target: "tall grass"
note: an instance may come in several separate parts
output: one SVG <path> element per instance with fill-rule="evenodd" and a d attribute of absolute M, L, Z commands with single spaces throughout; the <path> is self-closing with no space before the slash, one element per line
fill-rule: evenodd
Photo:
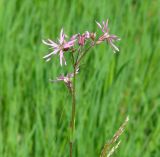
<path fill-rule="evenodd" d="M 62 85 L 51 84 L 47 79 L 54 78 L 60 73 L 66 70 L 57 69 L 58 60 L 55 58 L 52 63 L 46 64 L 42 58 L 46 49 L 40 40 L 51 37 L 55 39 L 62 26 L 68 34 L 74 33 L 79 30 L 82 32 L 88 29 L 95 31 L 95 20 L 99 21 L 109 18 L 110 30 L 122 38 L 122 40 L 119 44 L 121 51 L 119 54 L 112 55 L 112 50 L 104 44 L 96 48 L 88 54 L 86 59 L 87 65 L 83 65 L 84 69 L 77 78 L 78 83 L 77 88 L 79 95 L 77 95 L 76 132 L 76 138 L 74 152 L 76 157 L 95 157 L 99 156 L 102 147 L 106 140 L 111 138 L 113 134 L 118 128 L 126 116 L 130 114 L 130 122 L 117 152 L 113 155 L 121 157 L 130 156 L 156 157 L 160 156 L 160 97 L 159 88 L 160 70 L 159 66 L 160 54 L 160 13 L 159 8 L 160 4 L 159 0 L 152 1 L 116 0 L 85 1 L 79 0 L 49 0 L 45 1 L 39 0 L 0 0 L 0 156 L 3 157 L 60 157 L 69 156 L 68 145 L 68 126 L 70 118 L 71 106 L 67 91 Z"/>

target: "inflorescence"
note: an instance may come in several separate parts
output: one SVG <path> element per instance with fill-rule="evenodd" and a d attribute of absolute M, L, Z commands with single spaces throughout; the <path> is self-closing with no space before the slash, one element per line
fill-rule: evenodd
<path fill-rule="evenodd" d="M 63 81 L 69 89 L 70 90 L 72 91 L 72 81 L 71 81 L 75 74 L 77 74 L 79 69 L 79 65 L 82 59 L 88 50 L 93 47 L 102 43 L 103 42 L 107 42 L 113 50 L 115 52 L 119 51 L 118 47 L 113 43 L 120 40 L 121 39 L 117 36 L 109 33 L 108 22 L 108 18 L 106 22 L 104 21 L 103 20 L 102 25 L 98 22 L 96 22 L 98 26 L 101 30 L 102 31 L 102 35 L 97 37 L 96 33 L 94 32 L 85 31 L 85 33 L 81 34 L 80 33 L 72 35 L 70 38 L 65 34 L 63 28 L 61 29 L 60 36 L 58 39 L 58 42 L 52 41 L 51 39 L 45 40 L 47 41 L 43 40 L 41 41 L 46 45 L 50 46 L 50 49 L 52 49 L 52 52 L 49 53 L 43 57 L 47 62 L 51 60 L 51 58 L 55 55 L 59 55 L 60 65 L 62 66 L 67 64 L 65 57 L 65 53 L 70 53 L 72 57 L 72 62 L 76 72 L 70 73 L 65 76 L 60 76 L 55 80 L 51 80 L 52 82 Z M 89 42 L 89 47 L 87 48 L 85 48 L 88 44 Z"/>

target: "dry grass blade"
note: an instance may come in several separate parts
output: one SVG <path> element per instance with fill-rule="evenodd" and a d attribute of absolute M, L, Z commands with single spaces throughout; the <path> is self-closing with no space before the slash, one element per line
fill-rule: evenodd
<path fill-rule="evenodd" d="M 116 145 L 112 147 L 112 148 L 107 155 L 107 157 L 110 157 L 115 151 L 119 146 L 121 142 L 120 140 Z"/>
<path fill-rule="evenodd" d="M 118 130 L 114 135 L 112 139 L 104 145 L 103 149 L 102 149 L 100 157 L 105 157 L 107 155 L 107 157 L 111 156 L 118 147 L 120 143 L 120 142 L 117 143 L 115 147 L 114 145 L 112 148 L 108 153 L 108 155 L 107 153 L 108 149 L 115 143 L 116 143 L 119 137 L 120 137 L 124 130 L 129 120 L 129 119 L 128 115 L 124 122 Z"/>

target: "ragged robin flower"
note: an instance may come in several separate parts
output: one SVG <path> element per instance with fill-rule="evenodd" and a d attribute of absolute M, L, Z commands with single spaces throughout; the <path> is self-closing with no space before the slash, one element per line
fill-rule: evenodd
<path fill-rule="evenodd" d="M 61 81 L 65 83 L 65 84 L 71 92 L 73 88 L 72 81 L 73 77 L 74 79 L 74 73 L 68 73 L 66 76 L 62 75 L 56 78 L 56 80 L 49 80 L 52 82 L 57 82 Z M 79 72 L 79 68 L 77 68 L 75 74 L 78 74 Z"/>
<path fill-rule="evenodd" d="M 80 46 L 84 46 L 87 38 L 88 40 L 89 38 L 93 40 L 95 39 L 96 34 L 95 33 L 91 33 L 87 31 L 86 32 L 81 35 L 82 34 L 78 34 L 78 43 Z"/>
<path fill-rule="evenodd" d="M 59 54 L 60 58 L 60 64 L 62 67 L 63 63 L 63 61 L 66 66 L 66 61 L 64 57 L 64 52 L 68 51 L 69 49 L 73 47 L 76 40 L 77 39 L 72 40 L 74 39 L 69 39 L 71 40 L 67 42 L 65 39 L 66 35 L 65 35 L 62 27 L 60 34 L 59 43 L 55 43 L 55 42 L 49 39 L 47 40 L 49 41 L 46 41 L 42 40 L 44 44 L 51 46 L 51 47 L 53 50 L 52 52 L 44 56 L 43 58 L 47 60 L 45 61 L 50 61 L 53 54 L 54 55 Z"/>
<path fill-rule="evenodd" d="M 99 44 L 104 41 L 105 41 L 110 45 L 114 52 L 119 51 L 118 47 L 114 44 L 115 41 L 119 41 L 121 39 L 115 35 L 110 35 L 109 33 L 108 22 L 108 18 L 106 22 L 102 21 L 104 22 L 102 22 L 103 26 L 98 22 L 96 22 L 99 28 L 102 30 L 103 34 L 103 35 L 99 37 L 98 41 L 95 43 Z"/>

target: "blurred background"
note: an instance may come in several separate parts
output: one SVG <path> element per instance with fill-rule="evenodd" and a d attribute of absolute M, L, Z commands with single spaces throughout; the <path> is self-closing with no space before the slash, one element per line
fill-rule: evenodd
<path fill-rule="evenodd" d="M 70 35 L 78 32 L 82 33 L 86 30 L 101 33 L 94 20 L 100 21 L 109 19 L 109 24 L 110 32 L 119 36 L 122 40 L 117 44 L 120 49 L 120 53 L 114 54 L 111 48 L 106 44 L 102 44 L 93 49 L 87 55 L 82 69 L 77 77 L 77 101 L 76 124 L 76 134 L 74 146 L 74 156 L 79 157 L 99 157 L 102 148 L 105 142 L 110 139 L 128 115 L 130 116 L 130 120 L 126 130 L 121 138 L 122 142 L 115 154 L 112 156 L 123 157 L 160 157 L 160 151 L 160 70 L 159 66 L 160 56 L 160 0 L 143 1 L 141 0 L 102 0 L 98 1 L 92 0 L 85 1 L 81 0 L 9 0 L 0 0 L 0 157 L 65 157 L 69 156 L 68 128 L 71 112 L 71 100 L 68 92 L 66 88 L 63 84 L 53 84 L 49 82 L 49 78 L 53 79 L 63 72 L 66 72 L 66 68 L 62 69 L 59 67 L 58 57 L 54 57 L 51 62 L 47 63 L 41 58 L 50 50 L 42 43 L 42 39 L 50 38 L 56 41 L 62 26 L 67 35 Z"/>

